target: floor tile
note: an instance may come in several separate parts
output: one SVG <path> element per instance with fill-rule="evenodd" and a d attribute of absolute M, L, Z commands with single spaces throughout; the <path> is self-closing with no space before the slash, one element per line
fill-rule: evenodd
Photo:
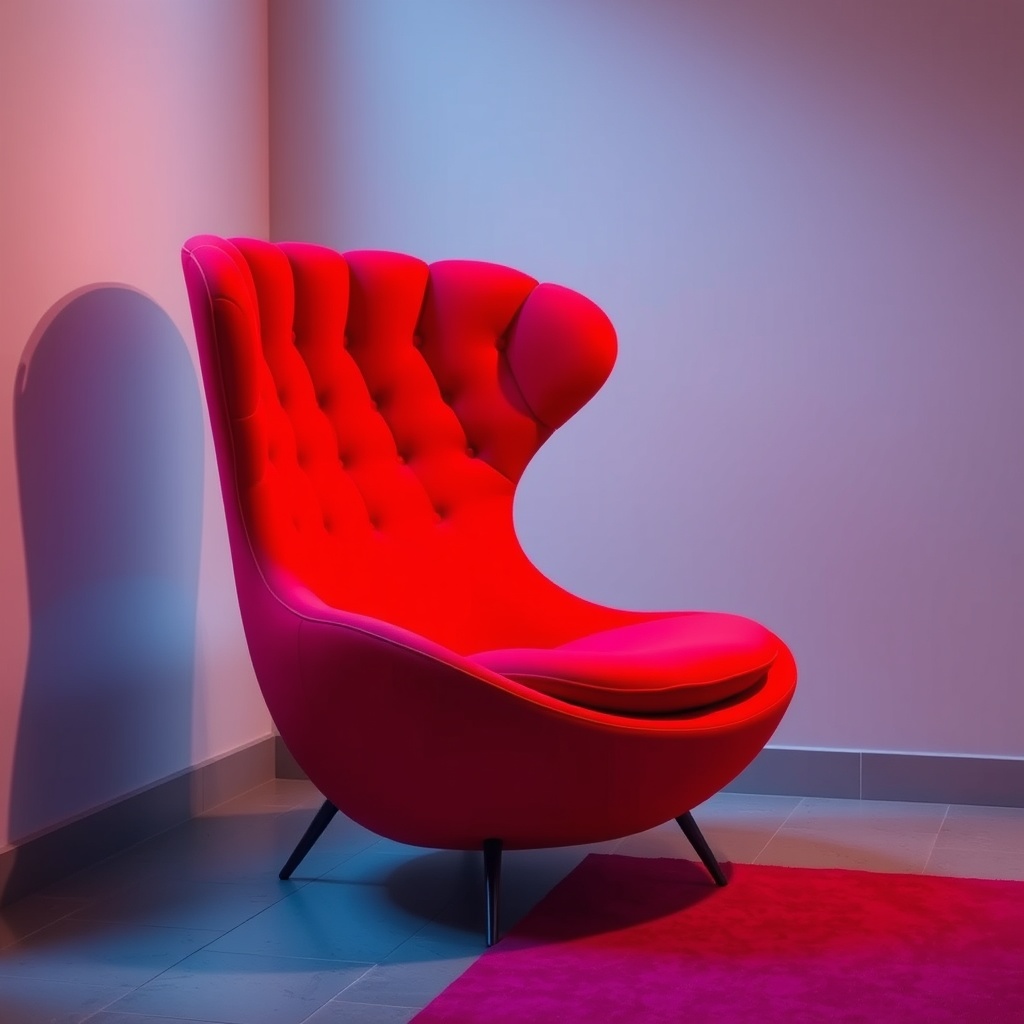
<path fill-rule="evenodd" d="M 212 814 L 197 818 L 134 849 L 130 854 L 144 876 L 189 879 L 196 881 L 235 882 L 258 881 L 275 878 L 312 819 L 312 811 L 300 808 L 261 814 L 231 815 L 220 816 Z M 379 841 L 378 837 L 347 819 L 338 817 L 331 825 L 296 871 L 292 880 L 303 881 L 317 876 Z"/>
<path fill-rule="evenodd" d="M 1012 850 L 997 849 L 991 850 L 936 846 L 926 864 L 926 872 L 930 874 L 958 877 L 987 878 L 1024 881 L 1024 845 Z"/>
<path fill-rule="evenodd" d="M 984 807 L 977 806 L 951 805 L 939 831 L 936 843 L 937 847 L 993 851 L 1017 852 L 1024 861 L 1024 808 Z"/>
<path fill-rule="evenodd" d="M 272 779 L 206 812 L 203 816 L 211 816 L 222 817 L 257 813 L 262 814 L 275 811 L 281 812 L 294 809 L 307 809 L 312 813 L 323 803 L 323 798 L 311 783 L 302 780 Z"/>
<path fill-rule="evenodd" d="M 0 909 L 0 950 L 57 921 L 69 916 L 88 905 L 88 900 L 65 898 L 55 898 L 38 895 L 31 895 Z"/>
<path fill-rule="evenodd" d="M 843 868 L 869 871 L 903 873 L 923 873 L 935 841 L 931 835 L 889 833 L 881 840 L 878 833 L 867 834 L 860 832 L 837 836 L 834 831 L 805 829 L 791 830 L 787 827 L 780 830 L 767 844 L 754 863 L 813 868 Z"/>
<path fill-rule="evenodd" d="M 753 796 L 744 794 L 720 793 L 693 810 L 693 816 L 716 856 L 722 862 L 752 862 L 763 850 L 768 841 L 787 820 L 800 802 L 800 797 Z M 675 821 L 671 821 L 652 829 L 621 840 L 615 848 L 616 853 L 629 856 L 674 857 L 696 860 L 697 856 Z"/>
<path fill-rule="evenodd" d="M 318 878 L 366 850 L 377 847 L 382 841 L 380 837 L 339 814 L 335 818 L 295 870 L 292 876 L 294 880 L 308 880 Z M 275 840 L 272 849 L 273 873 L 277 873 L 291 854 L 313 819 L 315 809 L 299 808 L 287 812 L 275 821 Z"/>
<path fill-rule="evenodd" d="M 139 883 L 172 879 L 236 882 L 261 881 L 275 876 L 305 829 L 311 814 L 304 810 L 274 808 L 263 813 L 227 814 L 211 813 L 192 820 L 47 887 L 43 894 L 53 897 L 106 900 Z M 375 841 L 377 837 L 348 821 L 315 847 L 309 863 L 321 872 Z"/>
<path fill-rule="evenodd" d="M 241 881 L 265 878 L 280 868 L 280 856 L 274 856 L 285 830 L 279 822 L 285 812 L 268 814 L 226 815 L 208 815 L 194 819 L 171 831 L 155 838 L 135 849 L 133 853 L 136 859 L 156 868 L 160 877 L 181 878 L 205 881 Z"/>
<path fill-rule="evenodd" d="M 73 899 L 85 904 L 98 899 L 105 899 L 149 877 L 156 877 L 159 873 L 159 866 L 135 854 L 134 849 L 76 872 L 47 886 L 39 894 L 58 899 Z"/>
<path fill-rule="evenodd" d="M 0 977 L 19 977 L 127 989 L 143 984 L 217 937 L 217 932 L 189 929 L 172 929 L 133 924 L 97 922 L 65 919 L 37 932 L 0 953 Z"/>
<path fill-rule="evenodd" d="M 421 1008 L 390 1005 L 376 1005 L 350 1002 L 339 998 L 328 1003 L 309 1018 L 306 1024 L 408 1024 Z"/>
<path fill-rule="evenodd" d="M 303 959 L 218 953 L 203 949 L 118 1001 L 110 1009 L 137 1013 L 166 1014 L 234 1024 L 298 1024 L 365 973 L 369 965 Z"/>
<path fill-rule="evenodd" d="M 446 893 L 427 889 L 415 893 L 400 886 L 401 900 L 392 899 L 388 885 L 322 880 L 310 884 L 229 932 L 210 946 L 217 951 L 378 963 L 439 912 L 448 897 Z"/>
<path fill-rule="evenodd" d="M 0 1020 L 7 1024 L 76 1024 L 91 1019 L 93 1014 L 109 1004 L 123 993 L 119 989 L 93 985 L 26 978 L 6 978 L 0 978 Z"/>
<path fill-rule="evenodd" d="M 223 1024 L 223 1022 L 215 1021 L 205 1021 L 194 1018 L 170 1017 L 163 1015 L 156 1015 L 129 1013 L 122 1013 L 111 1011 L 103 1011 L 87 1019 L 83 1024 Z"/>
<path fill-rule="evenodd" d="M 749 794 L 726 792 L 720 792 L 693 809 L 694 816 L 701 820 L 706 820 L 710 817 L 715 818 L 755 820 L 766 818 L 787 818 L 805 798 L 797 796 Z"/>
<path fill-rule="evenodd" d="M 384 963 L 429 963 L 441 967 L 440 961 L 474 959 L 480 955 L 484 948 L 484 933 L 482 928 L 467 935 L 443 935 L 433 929 L 436 920 L 431 922 L 389 954 Z"/>
<path fill-rule="evenodd" d="M 428 922 L 412 936 L 393 950 L 386 959 L 390 961 L 435 961 L 446 958 L 477 957 L 485 950 L 484 897 L 482 888 L 475 899 L 471 893 L 461 894 L 445 907 L 435 918 Z M 510 928 L 502 906 L 501 929 L 502 935 Z"/>
<path fill-rule="evenodd" d="M 871 829 L 894 833 L 931 833 L 934 837 L 942 824 L 947 812 L 947 805 L 939 804 L 896 802 L 867 800 L 853 801 L 824 798 L 803 798 L 785 821 L 785 829 L 805 829 L 840 828 L 853 831 Z"/>
<path fill-rule="evenodd" d="M 744 826 L 736 822 L 730 823 L 704 819 L 697 823 L 719 862 L 749 862 L 755 859 L 778 829 L 783 819 L 768 824 L 754 823 Z M 626 856 L 698 860 L 697 853 L 687 840 L 678 825 L 673 821 L 636 835 L 622 839 L 613 852 Z"/>
<path fill-rule="evenodd" d="M 478 957 L 482 950 L 482 942 L 462 956 L 448 955 L 435 955 L 429 943 L 417 943 L 415 937 L 368 971 L 341 995 L 344 1000 L 375 1004 L 386 1004 L 423 1007 L 466 970 Z"/>
<path fill-rule="evenodd" d="M 295 891 L 304 883 L 283 882 L 272 876 L 265 880 L 233 883 L 195 881 L 171 878 L 156 878 L 123 889 L 106 899 L 92 901 L 74 915 L 77 919 L 114 922 L 132 922 L 171 928 L 194 928 L 222 932 L 239 925 Z"/>
<path fill-rule="evenodd" d="M 398 887 L 403 884 L 438 885 L 450 886 L 465 860 L 475 858 L 475 854 L 458 851 L 440 851 L 392 843 L 382 840 L 337 865 L 320 876 L 321 881 Z"/>

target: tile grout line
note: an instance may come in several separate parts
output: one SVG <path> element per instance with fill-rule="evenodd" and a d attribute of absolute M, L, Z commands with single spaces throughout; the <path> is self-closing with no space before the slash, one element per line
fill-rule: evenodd
<path fill-rule="evenodd" d="M 761 847 L 755 856 L 752 858 L 751 863 L 755 864 L 759 863 L 759 859 L 763 856 L 772 842 L 782 831 L 791 818 L 806 799 L 806 797 L 800 797 L 790 810 L 786 814 L 782 821 L 774 830 Z"/>
<path fill-rule="evenodd" d="M 949 813 L 951 808 L 951 804 L 946 804 L 942 819 L 937 829 L 931 845 L 928 852 L 922 874 L 929 874 L 928 869 L 938 844 L 938 839 Z"/>

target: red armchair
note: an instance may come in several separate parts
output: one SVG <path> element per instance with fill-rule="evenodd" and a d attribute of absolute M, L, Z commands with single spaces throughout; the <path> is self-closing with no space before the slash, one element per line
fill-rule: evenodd
<path fill-rule="evenodd" d="M 777 637 L 751 620 L 719 613 L 634 612 L 599 606 L 573 595 L 546 578 L 524 555 L 513 529 L 515 485 L 538 447 L 595 393 L 611 370 L 617 349 L 613 327 L 598 307 L 577 293 L 497 265 L 462 260 L 432 263 L 384 251 L 340 253 L 309 245 L 198 236 L 185 244 L 183 258 L 217 454 L 240 606 L 254 668 L 275 724 L 296 760 L 326 801 L 281 874 L 289 876 L 338 808 L 374 832 L 408 844 L 485 851 L 488 945 L 496 939 L 500 850 L 593 842 L 624 836 L 676 818 L 719 885 L 726 880 L 688 811 L 736 777 L 769 739 L 792 697 L 797 672 L 791 654 Z"/>

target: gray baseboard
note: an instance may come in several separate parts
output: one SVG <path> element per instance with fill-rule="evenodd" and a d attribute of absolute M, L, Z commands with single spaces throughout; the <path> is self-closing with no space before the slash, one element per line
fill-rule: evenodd
<path fill-rule="evenodd" d="M 825 750 L 797 748 L 768 747 L 763 750 L 749 767 L 725 789 L 730 792 L 763 794 L 834 797 L 855 799 L 949 803 L 995 806 L 1024 807 L 1024 758 Z"/>
<path fill-rule="evenodd" d="M 304 780 L 308 777 L 295 760 L 293 756 L 284 743 L 280 736 L 276 736 L 275 761 L 276 777 L 282 779 Z"/>
<path fill-rule="evenodd" d="M 271 735 L 221 757 L 186 770 L 145 789 L 0 851 L 0 907 L 173 827 L 275 777 L 276 737 Z"/>
<path fill-rule="evenodd" d="M 773 795 L 819 796 L 823 797 L 1024 807 L 1024 759 L 930 754 L 866 752 L 797 748 L 771 747 L 765 748 L 745 771 L 726 787 L 727 792 Z M 277 736 L 276 765 L 277 778 L 302 779 L 306 777 L 282 741 Z"/>

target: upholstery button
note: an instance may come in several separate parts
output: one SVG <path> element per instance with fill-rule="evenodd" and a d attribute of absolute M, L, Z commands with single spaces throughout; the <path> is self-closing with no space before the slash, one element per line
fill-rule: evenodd
<path fill-rule="evenodd" d="M 477 451 L 475 447 L 471 445 L 466 447 L 466 454 L 471 458 L 475 458 L 477 455 Z"/>
<path fill-rule="evenodd" d="M 325 391 L 317 392 L 316 400 L 318 405 L 321 409 L 325 409 L 329 402 L 330 397 L 329 392 Z"/>
<path fill-rule="evenodd" d="M 397 455 L 397 461 L 401 464 L 407 464 L 407 458 L 405 454 L 400 451 Z"/>

